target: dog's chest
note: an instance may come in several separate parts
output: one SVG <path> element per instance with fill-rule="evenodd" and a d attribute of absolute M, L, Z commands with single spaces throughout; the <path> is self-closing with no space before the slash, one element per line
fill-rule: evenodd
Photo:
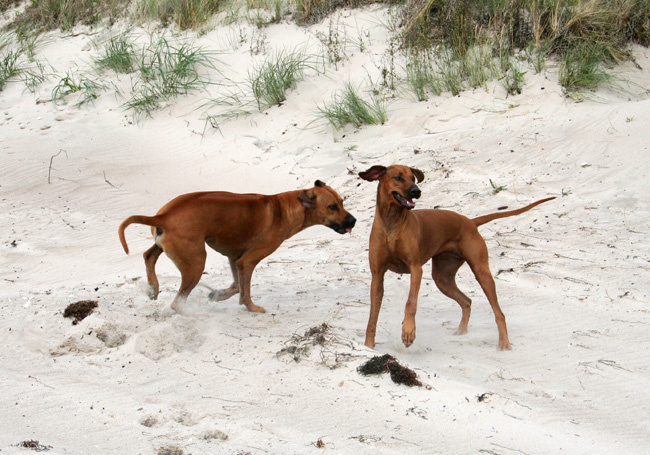
<path fill-rule="evenodd" d="M 399 237 L 394 239 L 388 239 L 388 240 L 386 245 L 389 253 L 387 263 L 389 269 L 393 272 L 402 274 L 405 273 L 410 273 L 409 263 L 413 262 L 409 257 L 408 252 L 403 241 Z"/>

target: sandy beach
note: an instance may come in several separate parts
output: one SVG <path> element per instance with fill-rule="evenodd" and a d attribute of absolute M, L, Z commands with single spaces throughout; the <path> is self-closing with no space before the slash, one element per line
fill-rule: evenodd
<path fill-rule="evenodd" d="M 32 93 L 15 81 L 0 92 L 0 410 L 0 453 L 28 453 L 21 441 L 37 441 L 52 454 L 441 454 L 546 455 L 649 454 L 650 433 L 650 287 L 649 196 L 650 147 L 650 50 L 633 47 L 634 61 L 617 69 L 627 82 L 618 90 L 599 90 L 581 102 L 564 96 L 552 61 L 542 73 L 526 72 L 523 94 L 509 97 L 498 81 L 454 97 L 447 92 L 421 103 L 406 94 L 390 100 L 386 124 L 333 130 L 316 113 L 346 82 L 358 86 L 379 77 L 379 64 L 389 44 L 385 8 L 376 6 L 340 13 L 340 27 L 367 40 L 363 50 L 350 39 L 342 62 L 307 74 L 281 105 L 206 127 L 206 117 L 219 111 L 204 104 L 225 92 L 219 80 L 245 81 L 251 65 L 277 50 L 321 45 L 315 35 L 328 29 L 327 21 L 307 28 L 284 22 L 266 27 L 262 53 L 252 51 L 261 38 L 253 25 L 220 26 L 204 35 L 191 35 L 192 43 L 214 51 L 218 62 L 208 75 L 215 84 L 167 103 L 149 118 L 136 119 L 124 107 L 124 96 L 106 90 L 92 103 L 76 106 L 74 95 L 54 105 L 51 90 L 66 70 L 88 68 L 110 31 L 51 32 L 36 53 L 57 72 Z M 157 268 L 162 290 L 157 301 L 148 299 L 142 253 L 152 245 L 151 231 L 134 224 L 126 232 L 131 254 L 124 254 L 116 228 L 130 214 L 152 215 L 177 194 L 211 190 L 269 194 L 311 187 L 318 178 L 343 195 L 346 207 L 359 221 L 351 234 L 339 235 L 322 225 L 293 236 L 257 267 L 252 282 L 252 297 L 267 313 L 248 313 L 234 297 L 224 302 L 208 301 L 208 293 L 232 283 L 227 259 L 210 250 L 204 276 L 187 301 L 201 316 L 164 315 L 180 285 L 180 274 L 169 258 L 161 257 Z M 357 174 L 375 164 L 415 166 L 426 174 L 417 208 L 445 208 L 473 218 L 506 207 L 512 210 L 549 196 L 558 197 L 520 216 L 494 221 L 479 229 L 487 242 L 501 306 L 507 318 L 512 351 L 497 352 L 497 331 L 490 305 L 466 265 L 459 272 L 458 285 L 474 302 L 467 335 L 454 337 L 461 309 L 437 290 L 426 265 L 417 314 L 417 338 L 411 348 L 404 347 L 399 338 L 410 277 L 388 273 L 375 350 L 363 346 L 370 299 L 368 240 L 375 209 L 376 184 L 362 181 Z M 388 353 L 416 372 L 426 388 L 394 384 L 388 375 L 361 376 L 356 369 L 373 356 Z M 69 303 L 96 300 L 97 309 L 76 325 L 62 315 Z M 126 92 L 130 76 L 106 74 L 102 80 Z M 325 323 L 328 327 L 320 341 L 305 333 Z M 506 187 L 496 194 L 491 183 Z M 134 31 L 144 41 L 148 32 Z"/>

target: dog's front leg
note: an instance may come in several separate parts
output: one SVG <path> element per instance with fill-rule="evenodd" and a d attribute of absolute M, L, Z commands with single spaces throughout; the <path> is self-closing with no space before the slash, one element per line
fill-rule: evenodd
<path fill-rule="evenodd" d="M 384 282 L 385 270 L 372 272 L 371 291 L 371 306 L 369 319 L 366 332 L 365 345 L 373 349 L 375 345 L 376 328 L 378 320 L 378 316 L 380 311 L 384 293 Z"/>
<path fill-rule="evenodd" d="M 417 301 L 423 272 L 422 270 L 422 266 L 418 264 L 413 264 L 410 268 L 411 279 L 408 299 L 405 308 L 405 313 L 402 331 L 402 340 L 405 346 L 408 347 L 412 344 L 416 336 L 415 316 L 417 311 Z"/>
<path fill-rule="evenodd" d="M 236 266 L 238 275 L 240 296 L 240 304 L 245 305 L 248 311 L 261 313 L 265 313 L 265 309 L 253 303 L 250 293 L 251 280 L 254 269 L 261 260 L 269 254 L 259 251 L 253 251 L 244 255 L 236 262 Z"/>

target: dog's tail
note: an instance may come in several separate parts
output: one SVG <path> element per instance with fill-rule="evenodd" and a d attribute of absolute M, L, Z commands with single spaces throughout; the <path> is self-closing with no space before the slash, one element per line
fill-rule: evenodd
<path fill-rule="evenodd" d="M 154 227 L 162 227 L 161 224 L 162 220 L 160 216 L 155 216 L 151 217 L 147 216 L 134 215 L 129 217 L 123 221 L 120 225 L 118 230 L 120 241 L 126 253 L 129 254 L 129 250 L 126 241 L 124 231 L 129 225 L 133 223 L 142 224 Z"/>
<path fill-rule="evenodd" d="M 486 215 L 481 216 L 473 219 L 472 220 L 477 227 L 487 223 L 496 219 L 519 215 L 533 208 L 538 205 L 551 200 L 555 199 L 555 197 L 550 197 L 535 202 L 528 205 L 522 208 L 514 210 L 494 213 Z"/>

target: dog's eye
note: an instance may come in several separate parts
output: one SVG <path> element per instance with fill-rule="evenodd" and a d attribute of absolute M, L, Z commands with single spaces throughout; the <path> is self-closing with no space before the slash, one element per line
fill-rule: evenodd
<path fill-rule="evenodd" d="M 399 182 L 403 181 L 403 177 L 401 175 L 397 175 L 399 176 L 394 177 L 394 181 L 395 180 Z"/>
<path fill-rule="evenodd" d="M 328 206 L 329 209 L 333 211 L 338 211 L 339 209 L 338 205 L 336 204 L 332 204 Z"/>

